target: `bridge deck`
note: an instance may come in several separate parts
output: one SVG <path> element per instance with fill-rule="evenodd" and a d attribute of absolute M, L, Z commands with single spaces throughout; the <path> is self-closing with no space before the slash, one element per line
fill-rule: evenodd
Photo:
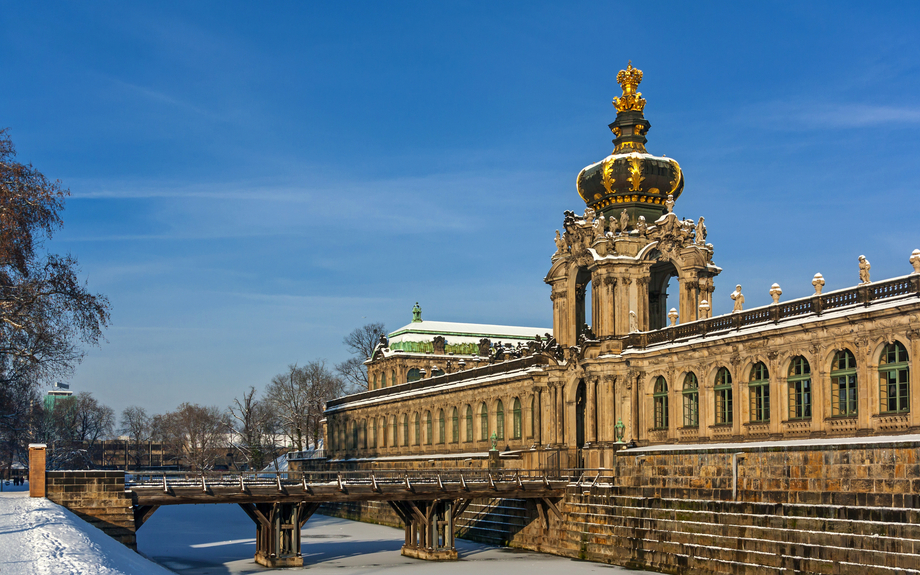
<path fill-rule="evenodd" d="M 408 475 L 404 474 L 349 473 L 340 475 L 282 472 L 273 477 L 236 475 L 162 475 L 137 478 L 125 484 L 136 506 L 150 506 L 211 503 L 311 503 L 365 501 L 427 501 L 484 498 L 555 498 L 563 496 L 567 481 L 537 476 L 516 474 L 458 473 L 441 474 L 431 473 Z"/>

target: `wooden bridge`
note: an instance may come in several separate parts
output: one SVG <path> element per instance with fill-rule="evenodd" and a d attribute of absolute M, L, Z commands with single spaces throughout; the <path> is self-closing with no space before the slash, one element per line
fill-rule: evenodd
<path fill-rule="evenodd" d="M 257 538 L 256 562 L 269 567 L 298 566 L 303 564 L 301 552 L 301 528 L 323 503 L 366 501 L 387 501 L 405 524 L 405 543 L 402 548 L 402 555 L 431 560 L 452 560 L 458 558 L 454 542 L 455 521 L 474 498 L 525 498 L 534 500 L 544 526 L 548 526 L 548 514 L 562 517 L 555 503 L 563 496 L 567 481 L 547 477 L 543 471 L 494 471 L 465 469 L 359 472 L 286 472 L 250 474 L 230 473 L 165 473 L 137 475 L 127 479 L 124 486 L 133 500 L 135 528 L 139 528 L 161 505 L 217 503 L 238 504 L 256 524 Z"/>

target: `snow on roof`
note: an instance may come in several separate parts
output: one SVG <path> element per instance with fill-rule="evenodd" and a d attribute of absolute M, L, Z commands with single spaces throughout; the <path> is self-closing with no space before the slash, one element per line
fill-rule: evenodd
<path fill-rule="evenodd" d="M 326 408 L 325 413 L 329 414 L 333 412 L 384 403 L 422 397 L 428 395 L 436 395 L 468 386 L 481 385 L 487 383 L 494 383 L 506 379 L 522 376 L 526 376 L 543 371 L 542 366 L 538 365 L 485 376 L 475 377 L 445 384 L 401 391 L 339 404 Z"/>
<path fill-rule="evenodd" d="M 416 341 L 430 340 L 438 335 L 442 335 L 452 343 L 478 342 L 482 338 L 496 339 L 525 340 L 533 339 L 536 334 L 542 336 L 547 333 L 552 333 L 552 328 L 511 326 L 423 320 L 419 322 L 412 322 L 393 332 L 389 336 L 391 342 Z"/>

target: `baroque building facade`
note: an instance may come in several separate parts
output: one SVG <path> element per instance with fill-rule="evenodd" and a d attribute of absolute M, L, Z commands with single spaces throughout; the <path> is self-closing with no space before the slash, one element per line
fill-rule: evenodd
<path fill-rule="evenodd" d="M 553 326 L 551 335 L 532 328 L 478 330 L 412 330 L 412 324 L 384 338 L 367 363 L 372 389 L 327 403 L 325 444 L 332 459 L 386 462 L 438 458 L 474 462 L 494 446 L 523 460 L 522 466 L 541 466 L 549 453 L 566 454 L 565 465 L 607 467 L 623 444 L 702 444 L 903 434 L 920 432 L 920 380 L 913 364 L 920 351 L 920 249 L 905 255 L 905 276 L 872 282 L 865 257 L 858 262 L 858 286 L 823 293 L 824 279 L 815 275 L 813 296 L 782 302 L 779 286 L 772 287 L 773 304 L 746 310 L 741 285 L 732 292 L 734 312 L 714 318 L 710 312 L 714 283 L 721 270 L 714 262 L 704 220 L 680 219 L 673 210 L 684 188 L 684 175 L 677 161 L 646 151 L 649 123 L 644 116 L 645 101 L 637 89 L 643 73 L 630 65 L 617 76 L 624 93 L 615 99 L 614 152 L 579 172 L 575 186 L 586 207 L 583 213 L 565 212 L 545 282 L 550 286 Z M 668 310 L 668 285 L 676 285 L 675 307 Z"/>

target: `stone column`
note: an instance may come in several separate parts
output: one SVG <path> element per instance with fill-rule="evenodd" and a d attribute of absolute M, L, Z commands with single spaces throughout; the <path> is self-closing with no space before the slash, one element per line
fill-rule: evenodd
<path fill-rule="evenodd" d="M 911 392 L 910 399 L 910 425 L 915 430 L 920 429 L 920 370 L 915 367 L 909 370 L 909 383 Z M 914 359 L 911 366 L 916 366 L 920 365 L 916 360 L 920 355 L 920 331 L 913 330 L 908 332 L 907 336 L 909 341 L 907 348 L 909 351 L 909 357 Z"/>
<path fill-rule="evenodd" d="M 825 364 L 825 350 L 821 347 L 817 347 L 813 349 L 813 361 L 809 359 L 812 372 L 811 384 L 812 396 L 812 408 L 811 429 L 813 433 L 825 431 L 825 424 L 824 420 L 829 414 L 829 407 L 826 399 L 828 395 L 830 382 L 829 381 L 827 367 Z"/>
<path fill-rule="evenodd" d="M 556 429 L 555 433 L 557 446 L 563 445 L 565 441 L 564 424 L 564 383 L 558 382 L 555 387 L 556 401 L 555 406 L 555 411 Z"/>
<path fill-rule="evenodd" d="M 596 390 L 598 378 L 594 377 L 587 382 L 586 407 L 586 420 L 587 427 L 586 432 L 586 443 L 593 445 L 597 443 L 597 431 Z"/>
<path fill-rule="evenodd" d="M 870 415 L 879 412 L 873 404 L 877 404 L 879 391 L 878 384 L 878 371 L 870 372 L 871 353 L 868 339 L 856 340 L 855 356 L 857 360 L 857 432 L 870 429 Z M 869 383 L 874 380 L 874 385 Z"/>
<path fill-rule="evenodd" d="M 650 326 L 649 319 L 649 291 L 648 287 L 650 279 L 647 275 L 636 279 L 637 291 L 637 305 L 636 310 L 638 327 L 640 331 L 648 331 Z"/>
<path fill-rule="evenodd" d="M 541 397 L 542 391 L 539 387 L 534 390 L 535 403 L 534 412 L 531 416 L 535 418 L 534 425 L 534 431 L 535 435 L 533 439 L 535 444 L 541 447 L 543 446 L 542 439 L 542 423 L 541 410 L 542 406 Z"/>

